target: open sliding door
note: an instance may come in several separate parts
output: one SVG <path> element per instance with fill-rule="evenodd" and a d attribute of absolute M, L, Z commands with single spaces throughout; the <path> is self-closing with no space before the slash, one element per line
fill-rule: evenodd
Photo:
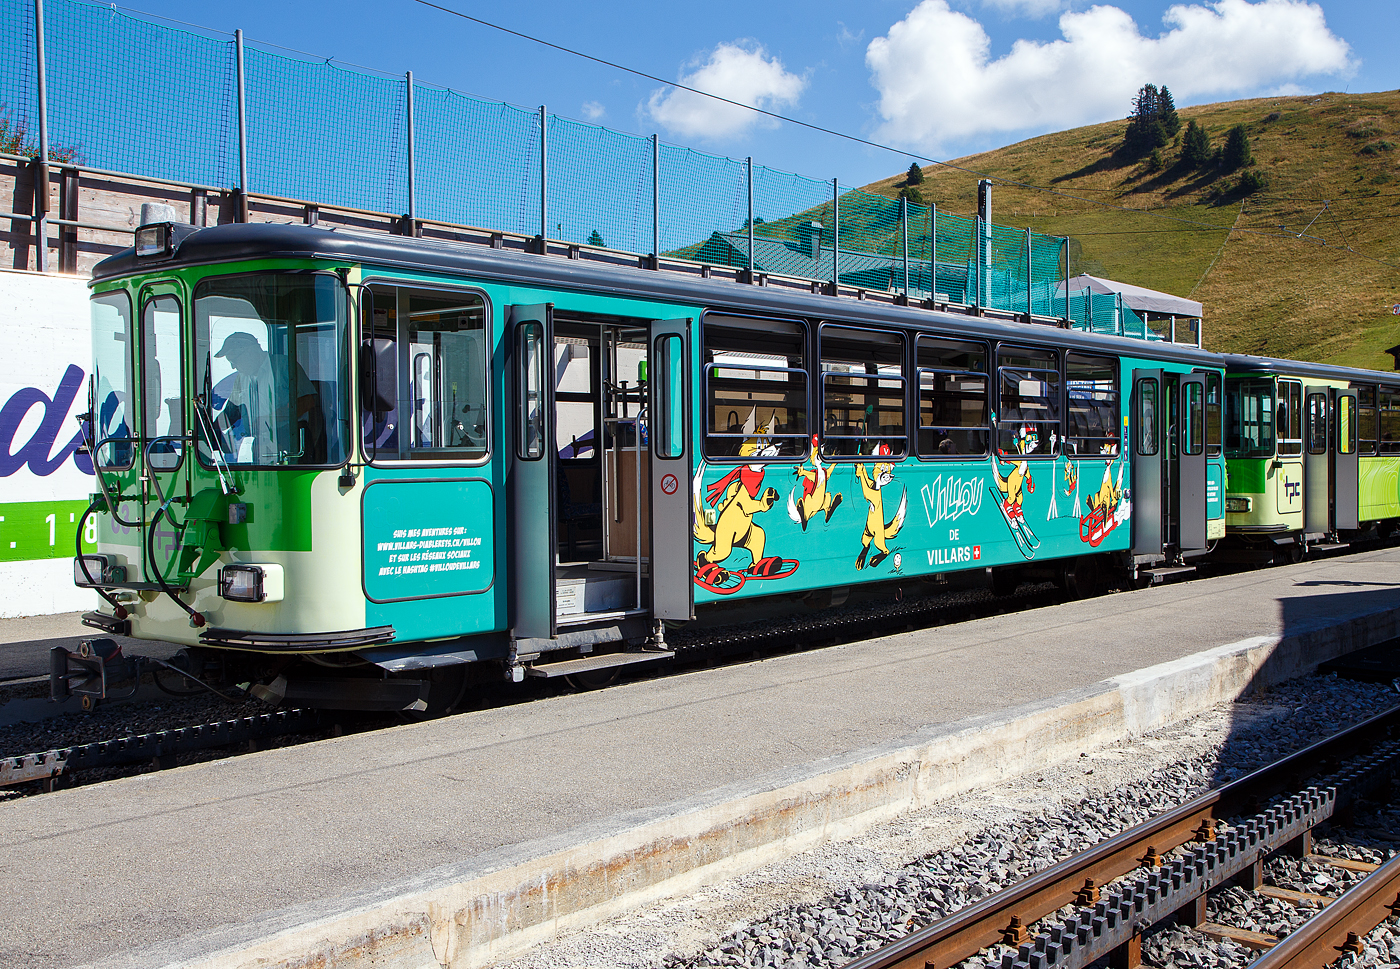
<path fill-rule="evenodd" d="M 694 598 L 692 576 L 692 536 L 691 479 L 693 471 L 690 344 L 691 319 L 655 321 L 652 326 L 650 409 L 651 465 L 651 541 L 650 564 L 653 616 L 658 619 L 687 620 L 694 618 Z"/>
<path fill-rule="evenodd" d="M 1324 534 L 1332 531 L 1331 498 L 1331 464 L 1329 453 L 1332 449 L 1329 428 L 1329 387 L 1309 387 L 1305 388 L 1304 421 L 1304 531 L 1309 534 Z"/>
<path fill-rule="evenodd" d="M 555 598 L 556 594 L 556 485 L 557 449 L 555 443 L 552 303 L 508 306 L 509 371 L 508 408 L 512 415 L 512 460 L 509 486 L 511 535 L 511 630 L 516 639 L 550 639 L 556 636 Z"/>

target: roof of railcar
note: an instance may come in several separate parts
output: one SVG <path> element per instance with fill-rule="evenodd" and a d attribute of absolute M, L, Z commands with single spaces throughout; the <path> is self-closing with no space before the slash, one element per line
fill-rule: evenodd
<path fill-rule="evenodd" d="M 269 258 L 317 258 L 389 268 L 466 275 L 477 281 L 496 281 L 759 313 L 929 329 L 1014 342 L 1033 341 L 1067 348 L 1205 366 L 1223 367 L 1223 355 L 1183 345 L 1153 342 L 856 299 L 842 299 L 774 287 L 740 285 L 725 280 L 502 250 L 479 244 L 350 231 L 295 224 L 233 223 L 194 230 L 178 242 L 173 258 L 136 258 L 131 247 L 103 260 L 94 268 L 93 283 L 175 268 Z"/>
<path fill-rule="evenodd" d="M 1227 354 L 1225 358 L 1227 372 L 1293 375 L 1354 382 L 1400 383 L 1400 373 L 1377 371 L 1300 361 L 1251 355 Z"/>

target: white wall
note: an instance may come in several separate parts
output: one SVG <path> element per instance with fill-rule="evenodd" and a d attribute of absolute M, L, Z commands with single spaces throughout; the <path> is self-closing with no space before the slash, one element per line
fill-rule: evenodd
<path fill-rule="evenodd" d="M 76 524 L 95 485 L 89 461 L 71 454 L 71 443 L 80 430 L 75 416 L 86 410 L 90 347 L 87 279 L 0 269 L 0 618 L 93 609 L 98 601 L 94 593 L 77 589 L 71 581 Z"/>

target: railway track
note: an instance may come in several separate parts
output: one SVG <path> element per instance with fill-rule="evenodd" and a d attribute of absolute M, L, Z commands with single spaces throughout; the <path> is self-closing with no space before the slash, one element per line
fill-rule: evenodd
<path fill-rule="evenodd" d="M 1172 922 L 1268 951 L 1255 965 L 1262 969 L 1321 969 L 1347 951 L 1359 951 L 1360 938 L 1386 918 L 1400 913 L 1400 858 L 1377 866 L 1312 853 L 1313 828 L 1345 813 L 1400 769 L 1400 707 L 1396 707 L 1242 778 L 1181 805 L 846 965 L 846 969 L 947 969 L 992 950 L 1000 953 L 1000 969 L 1081 969 L 1107 957 L 1111 969 L 1135 969 L 1142 961 L 1142 937 L 1153 927 Z M 1207 922 L 1207 901 L 1211 892 L 1234 884 L 1287 901 L 1324 905 L 1323 912 L 1283 939 Z M 1262 871 L 1266 858 L 1284 851 L 1313 863 L 1376 870 L 1337 900 L 1266 888 Z"/>

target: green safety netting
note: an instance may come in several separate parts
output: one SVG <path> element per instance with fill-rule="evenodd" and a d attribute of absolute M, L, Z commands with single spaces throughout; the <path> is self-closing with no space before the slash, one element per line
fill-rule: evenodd
<path fill-rule="evenodd" d="M 0 148 L 12 154 L 37 154 L 38 142 L 37 83 L 35 53 L 34 4 L 29 0 L 0 0 L 0 22 L 12 24 L 8 42 L 0 47 Z"/>
<path fill-rule="evenodd" d="M 1065 310 L 1066 253 L 1063 239 L 999 226 L 819 180 L 550 115 L 542 133 L 540 112 L 414 82 L 410 130 L 408 79 L 292 54 L 247 41 L 244 48 L 249 192 L 391 214 L 413 213 L 420 218 L 532 236 L 543 230 L 551 239 L 645 255 L 654 251 L 675 258 L 899 294 L 920 299 L 1071 318 L 1076 328 L 1155 338 L 1144 320 L 1111 298 L 1073 293 Z M 163 25 L 85 0 L 47 0 L 45 18 L 51 144 L 92 167 L 218 187 L 238 187 L 236 48 L 231 36 Z M 0 0 L 13 42 L 0 50 L 0 123 L 25 130 L 37 145 L 34 8 L 30 0 Z"/>

